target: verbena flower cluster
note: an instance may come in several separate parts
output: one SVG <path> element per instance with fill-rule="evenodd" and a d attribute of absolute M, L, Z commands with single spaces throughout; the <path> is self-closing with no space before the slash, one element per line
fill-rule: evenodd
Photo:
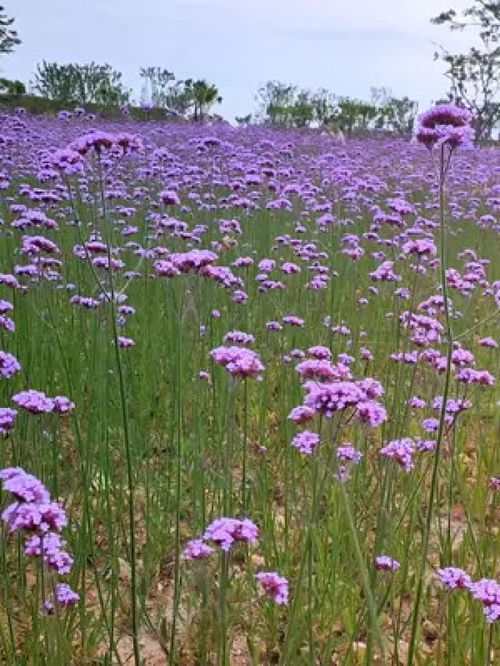
<path fill-rule="evenodd" d="M 484 613 L 488 623 L 492 623 L 500 620 L 500 583 L 492 579 L 483 578 L 474 583 L 470 577 L 464 570 L 451 566 L 438 569 L 437 574 L 442 584 L 450 590 L 467 589 L 471 594 L 473 599 L 482 603 Z"/>
<path fill-rule="evenodd" d="M 67 516 L 61 505 L 51 499 L 50 494 L 42 482 L 21 468 L 17 467 L 0 470 L 0 479 L 4 491 L 11 494 L 15 500 L 3 511 L 1 516 L 10 533 L 25 533 L 24 553 L 31 557 L 40 558 L 45 566 L 59 575 L 69 574 L 73 565 L 73 559 L 66 550 L 66 542 L 60 534 L 67 525 Z M 67 584 L 56 584 L 54 602 L 61 607 L 70 606 L 78 601 L 79 595 L 72 591 Z M 47 610 L 51 607 L 52 601 L 48 601 Z"/>

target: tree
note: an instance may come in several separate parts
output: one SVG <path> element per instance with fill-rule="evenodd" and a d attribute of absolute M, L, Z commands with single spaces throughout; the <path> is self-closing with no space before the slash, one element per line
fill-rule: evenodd
<path fill-rule="evenodd" d="M 236 116 L 235 119 L 236 123 L 241 127 L 246 127 L 250 125 L 252 120 L 252 114 L 248 114 L 248 115 L 240 117 Z"/>
<path fill-rule="evenodd" d="M 20 96 L 26 94 L 26 87 L 22 81 L 16 80 L 11 80 L 3 78 L 0 78 L 0 93 L 8 95 L 16 96 Z"/>
<path fill-rule="evenodd" d="M 142 92 L 143 102 L 151 102 L 155 107 L 164 108 L 168 106 L 167 101 L 171 84 L 175 79 L 175 75 L 167 69 L 163 69 L 159 67 L 148 67 L 140 69 L 140 75 L 144 82 Z"/>
<path fill-rule="evenodd" d="M 279 81 L 269 80 L 258 89 L 256 97 L 259 107 L 259 115 L 262 121 L 274 125 L 288 126 L 290 122 L 290 107 L 293 105 L 297 92 L 296 86 Z"/>
<path fill-rule="evenodd" d="M 17 31 L 11 27 L 13 24 L 15 19 L 6 15 L 4 6 L 0 6 L 0 53 L 11 53 L 15 47 L 22 43 L 18 35 Z"/>
<path fill-rule="evenodd" d="M 378 113 L 376 106 L 366 102 L 346 97 L 341 97 L 338 102 L 337 107 L 331 119 L 330 123 L 337 127 L 349 137 L 356 133 L 366 133 L 370 128 L 371 122 L 375 119 Z"/>
<path fill-rule="evenodd" d="M 217 87 L 204 80 L 194 80 L 190 78 L 183 80 L 177 80 L 173 72 L 159 67 L 140 68 L 140 75 L 144 82 L 142 92 L 143 102 L 149 102 L 156 107 L 165 109 L 165 111 L 173 115 L 184 116 L 192 111 L 194 120 L 202 120 L 213 104 L 222 102 L 222 98 Z"/>
<path fill-rule="evenodd" d="M 126 103 L 129 98 L 129 91 L 125 89 L 121 81 L 122 75 L 108 64 L 100 65 L 93 62 L 84 65 L 49 63 L 44 61 L 36 67 L 34 89 L 43 96 L 50 99 L 68 103 L 84 104 L 91 103 L 103 106 L 113 106 Z"/>
<path fill-rule="evenodd" d="M 189 112 L 193 105 L 192 89 L 193 79 L 187 79 L 185 80 L 178 80 L 168 87 L 165 99 L 165 109 L 175 114 L 184 116 Z"/>
<path fill-rule="evenodd" d="M 207 82 L 206 80 L 199 80 L 192 82 L 186 89 L 191 93 L 193 106 L 194 107 L 193 118 L 196 121 L 203 121 L 205 113 L 216 103 L 220 103 L 222 99 L 216 86 Z"/>
<path fill-rule="evenodd" d="M 306 90 L 300 90 L 297 95 L 295 100 L 290 107 L 290 116 L 291 122 L 294 127 L 301 128 L 308 127 L 314 119 L 315 114 L 314 107 L 312 103 L 311 94 Z"/>
<path fill-rule="evenodd" d="M 318 123 L 321 126 L 325 125 L 332 116 L 336 107 L 335 96 L 326 89 L 325 88 L 321 88 L 311 95 L 310 102 L 313 108 L 314 118 Z"/>
<path fill-rule="evenodd" d="M 453 8 L 431 19 L 432 24 L 446 25 L 452 30 L 463 30 L 467 28 L 475 28 L 479 30 L 480 46 L 473 46 L 466 54 L 453 54 L 444 49 L 434 56 L 441 59 L 448 65 L 445 74 L 449 81 L 450 86 L 448 94 L 449 99 L 470 109 L 474 116 L 473 126 L 476 132 L 476 138 L 480 140 L 489 138 L 493 129 L 500 120 L 500 103 L 498 97 L 500 90 L 500 5 L 498 1 L 473 0 L 473 4 L 459 15 Z"/>
<path fill-rule="evenodd" d="M 376 128 L 386 128 L 403 136 L 411 133 L 417 110 L 417 103 L 406 97 L 400 99 L 393 97 L 391 91 L 385 88 L 372 88 L 372 103 L 347 97 L 337 97 L 324 88 L 312 91 L 297 88 L 296 86 L 278 81 L 269 81 L 259 88 L 256 98 L 259 103 L 259 116 L 261 121 L 273 125 L 298 128 L 309 127 L 314 123 L 321 127 L 329 127 L 340 130 L 351 136 L 356 133 L 366 134 Z"/>
<path fill-rule="evenodd" d="M 265 123 L 285 127 L 309 127 L 314 121 L 321 125 L 325 124 L 332 114 L 335 107 L 334 96 L 323 88 L 313 92 L 309 90 L 296 88 L 297 86 L 279 81 L 271 80 L 262 85 L 257 92 L 256 99 L 259 105 L 258 118 Z"/>

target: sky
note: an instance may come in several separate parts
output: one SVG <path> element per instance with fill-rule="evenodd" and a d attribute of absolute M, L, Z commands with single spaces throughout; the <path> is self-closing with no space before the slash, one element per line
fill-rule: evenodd
<path fill-rule="evenodd" d="M 179 78 L 205 78 L 219 87 L 223 100 L 217 111 L 230 120 L 256 109 L 255 94 L 260 85 L 271 78 L 311 89 L 324 87 L 339 95 L 369 99 L 371 86 L 390 88 L 397 97 L 405 95 L 418 100 L 422 109 L 445 94 L 446 86 L 442 63 L 432 61 L 438 44 L 444 44 L 453 51 L 469 48 L 472 37 L 467 33 L 452 33 L 444 27 L 431 25 L 429 19 L 450 6 L 459 9 L 470 4 L 470 0 L 43 0 L 1 0 L 8 14 L 16 17 L 16 27 L 23 42 L 14 53 L 0 58 L 1 76 L 31 82 L 36 63 L 41 61 L 109 63 L 122 72 L 125 84 L 134 89 L 135 98 L 140 99 L 139 67 L 158 65 L 173 71 Z"/>

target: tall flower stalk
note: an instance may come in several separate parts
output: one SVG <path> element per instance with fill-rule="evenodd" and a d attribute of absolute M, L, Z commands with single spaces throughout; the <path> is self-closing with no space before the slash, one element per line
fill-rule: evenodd
<path fill-rule="evenodd" d="M 471 117 L 467 110 L 451 105 L 438 105 L 421 116 L 417 139 L 431 150 L 435 147 L 439 150 L 439 170 L 438 174 L 440 245 L 440 276 L 445 326 L 446 366 L 444 374 L 444 384 L 434 456 L 421 549 L 421 554 L 417 577 L 417 584 L 412 619 L 412 626 L 408 658 L 408 666 L 414 664 L 420 620 L 420 611 L 431 530 L 437 496 L 439 472 L 446 429 L 447 406 L 451 380 L 452 355 L 454 343 L 452 332 L 446 273 L 447 268 L 446 237 L 446 179 L 454 152 L 460 145 L 469 144 L 473 136 L 473 132 L 469 125 Z"/>

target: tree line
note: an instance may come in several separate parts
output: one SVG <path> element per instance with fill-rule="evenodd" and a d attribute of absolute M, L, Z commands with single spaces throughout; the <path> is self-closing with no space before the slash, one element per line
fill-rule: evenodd
<path fill-rule="evenodd" d="M 335 131 L 340 131 L 348 136 L 379 130 L 388 131 L 398 135 L 407 135 L 412 133 L 418 107 L 417 102 L 406 97 L 396 98 L 388 88 L 372 88 L 370 101 L 359 100 L 344 96 L 337 96 L 324 88 L 312 91 L 278 81 L 269 81 L 259 88 L 257 95 L 258 110 L 253 119 L 258 122 L 285 127 L 303 128 L 312 126 L 329 128 Z M 237 118 L 241 125 L 252 121 L 252 117 Z"/>

